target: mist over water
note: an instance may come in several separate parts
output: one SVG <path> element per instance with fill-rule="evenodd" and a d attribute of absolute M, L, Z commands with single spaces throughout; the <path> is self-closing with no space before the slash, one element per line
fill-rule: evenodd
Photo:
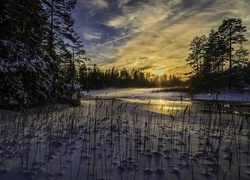
<path fill-rule="evenodd" d="M 126 102 L 132 103 L 136 103 L 140 109 L 158 113 L 167 114 L 179 113 L 187 110 L 199 113 L 218 113 L 218 106 L 220 106 L 219 110 L 224 113 L 245 114 L 249 114 L 250 110 L 250 92 L 242 93 L 223 93 L 218 95 L 214 94 L 207 93 L 199 94 L 192 94 L 181 92 L 166 92 L 160 91 L 164 88 L 124 88 L 122 89 L 110 88 L 108 89 L 96 90 L 92 90 L 88 92 L 83 92 L 84 96 L 99 99 L 115 99 Z"/>

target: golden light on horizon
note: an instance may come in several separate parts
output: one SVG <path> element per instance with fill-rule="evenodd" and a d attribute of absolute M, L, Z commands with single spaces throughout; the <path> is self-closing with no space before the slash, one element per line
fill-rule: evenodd
<path fill-rule="evenodd" d="M 155 68 L 157 69 L 153 69 L 152 73 L 156 75 L 161 76 L 165 74 L 166 74 L 166 69 L 159 67 Z"/>
<path fill-rule="evenodd" d="M 164 74 L 171 75 L 180 76 L 184 79 L 186 73 L 190 72 L 191 68 L 185 63 L 189 53 L 190 43 L 195 36 L 209 35 L 211 29 L 217 29 L 224 19 L 236 17 L 243 19 L 243 25 L 250 29 L 250 13 L 249 15 L 250 2 L 244 1 L 229 0 L 213 1 L 193 1 L 188 4 L 184 1 L 180 0 L 173 1 L 150 1 L 146 2 L 136 1 L 132 3 L 128 0 L 111 3 L 105 0 L 93 0 L 91 3 L 85 0 L 79 0 L 75 13 L 75 17 L 81 17 L 79 22 L 76 18 L 76 24 L 85 44 L 87 54 L 92 60 L 91 64 L 96 64 L 102 69 L 109 69 L 113 68 L 120 69 L 124 67 L 129 70 L 134 68 L 154 74 L 160 75 Z M 245 48 L 250 49 L 250 41 L 245 43 Z M 250 39 L 250 32 L 245 33 L 247 39 Z M 113 5 L 117 2 L 117 6 Z"/>

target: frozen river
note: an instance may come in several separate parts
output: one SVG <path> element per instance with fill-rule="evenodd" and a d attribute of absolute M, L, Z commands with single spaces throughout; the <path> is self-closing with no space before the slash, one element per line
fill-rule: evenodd
<path fill-rule="evenodd" d="M 226 113 L 227 112 L 231 113 L 233 112 L 237 114 L 240 113 L 245 113 L 249 114 L 250 110 L 250 92 L 239 93 L 231 92 L 215 94 L 206 93 L 200 94 L 194 94 L 192 95 L 188 93 L 178 92 L 162 92 L 160 88 L 127 88 L 121 89 L 109 88 L 111 89 L 96 90 L 92 90 L 88 92 L 83 92 L 85 97 L 88 97 L 100 99 L 112 99 L 114 98 L 123 101 L 133 103 L 137 103 L 143 109 L 155 112 L 161 112 L 159 113 L 169 114 L 170 111 L 184 111 L 187 107 L 189 110 L 207 112 L 216 111 L 220 108 L 219 110 Z"/>

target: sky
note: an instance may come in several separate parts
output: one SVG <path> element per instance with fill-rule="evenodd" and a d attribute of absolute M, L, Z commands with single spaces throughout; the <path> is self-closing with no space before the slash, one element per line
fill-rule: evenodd
<path fill-rule="evenodd" d="M 197 36 L 205 35 L 208 36 L 210 31 L 219 27 L 224 19 L 233 18 L 239 18 L 243 20 L 243 25 L 247 27 L 247 31 L 244 35 L 249 41 L 246 42 L 244 47 L 250 50 L 250 15 L 249 11 L 250 7 L 250 0 L 78 0 L 77 4 L 73 12 L 73 17 L 75 20 L 75 29 L 83 42 L 86 55 L 92 60 L 87 64 L 91 65 L 96 64 L 101 69 L 108 69 L 113 67 L 119 69 L 125 68 L 129 70 L 134 68 L 160 75 L 164 73 L 171 76 L 172 74 L 185 78 L 185 73 L 190 72 L 190 67 L 186 65 L 186 60 L 190 51 L 190 42 Z"/>

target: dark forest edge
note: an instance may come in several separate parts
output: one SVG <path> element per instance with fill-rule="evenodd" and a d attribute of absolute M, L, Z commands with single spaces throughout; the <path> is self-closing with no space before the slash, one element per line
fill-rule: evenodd
<path fill-rule="evenodd" d="M 73 10 L 76 4 L 76 0 L 46 0 L 42 1 L 38 0 L 29 0 L 25 1 L 0 1 L 0 24 L 2 28 L 0 30 L 0 84 L 0 107 L 6 109 L 20 109 L 39 105 L 57 101 L 60 102 L 71 102 L 76 105 L 78 101 L 76 95 L 79 88 L 76 77 L 76 65 L 88 59 L 85 55 L 82 43 L 79 38 L 73 27 L 75 21 L 71 16 Z"/>
<path fill-rule="evenodd" d="M 222 23 L 217 30 L 212 29 L 208 37 L 204 35 L 194 37 L 190 44 L 190 50 L 191 52 L 186 60 L 188 65 L 192 68 L 192 71 L 187 74 L 190 80 L 190 87 L 197 91 L 210 92 L 240 90 L 249 89 L 250 83 L 250 72 L 249 51 L 245 49 L 244 44 L 247 40 L 243 34 L 247 31 L 245 26 L 242 25 L 242 19 L 230 18 L 232 19 L 225 19 Z"/>
<path fill-rule="evenodd" d="M 247 89 L 250 85 L 250 64 L 248 58 L 249 53 L 243 46 L 247 40 L 243 34 L 247 30 L 240 19 L 225 19 L 217 31 L 212 30 L 208 37 L 204 36 L 194 38 L 190 45 L 191 52 L 187 60 L 187 64 L 191 66 L 192 71 L 187 74 L 188 80 L 184 82 L 181 78 L 174 75 L 163 75 L 159 76 L 144 72 L 138 69 L 116 69 L 114 68 L 103 71 L 96 65 L 88 68 L 84 62 L 90 59 L 85 55 L 85 51 L 79 37 L 73 28 L 74 20 L 71 16 L 72 11 L 76 4 L 76 0 L 46 0 L 42 1 L 36 0 L 29 0 L 25 1 L 0 1 L 0 24 L 2 28 L 0 30 L 0 85 L 0 108 L 5 109 L 18 110 L 57 102 L 61 103 L 70 103 L 76 107 L 80 104 L 81 90 L 99 89 L 111 87 L 116 87 L 120 88 L 133 87 L 147 88 L 154 87 L 179 87 L 175 91 L 209 92 L 221 90 L 242 90 Z M 166 92 L 170 88 L 165 88 Z"/>
<path fill-rule="evenodd" d="M 85 90 L 98 89 L 102 89 L 111 87 L 122 88 L 127 88 L 134 87 L 141 88 L 162 87 L 166 87 L 187 86 L 189 81 L 182 81 L 181 77 L 177 77 L 174 75 L 169 75 L 169 76 L 165 74 L 161 75 L 155 75 L 148 72 L 144 72 L 138 69 L 133 69 L 129 70 L 125 68 L 121 69 L 117 69 L 113 68 L 111 69 L 107 69 L 104 71 L 100 70 L 96 64 L 92 67 L 87 67 L 84 63 L 80 66 L 78 77 L 78 81 L 81 87 Z"/>

